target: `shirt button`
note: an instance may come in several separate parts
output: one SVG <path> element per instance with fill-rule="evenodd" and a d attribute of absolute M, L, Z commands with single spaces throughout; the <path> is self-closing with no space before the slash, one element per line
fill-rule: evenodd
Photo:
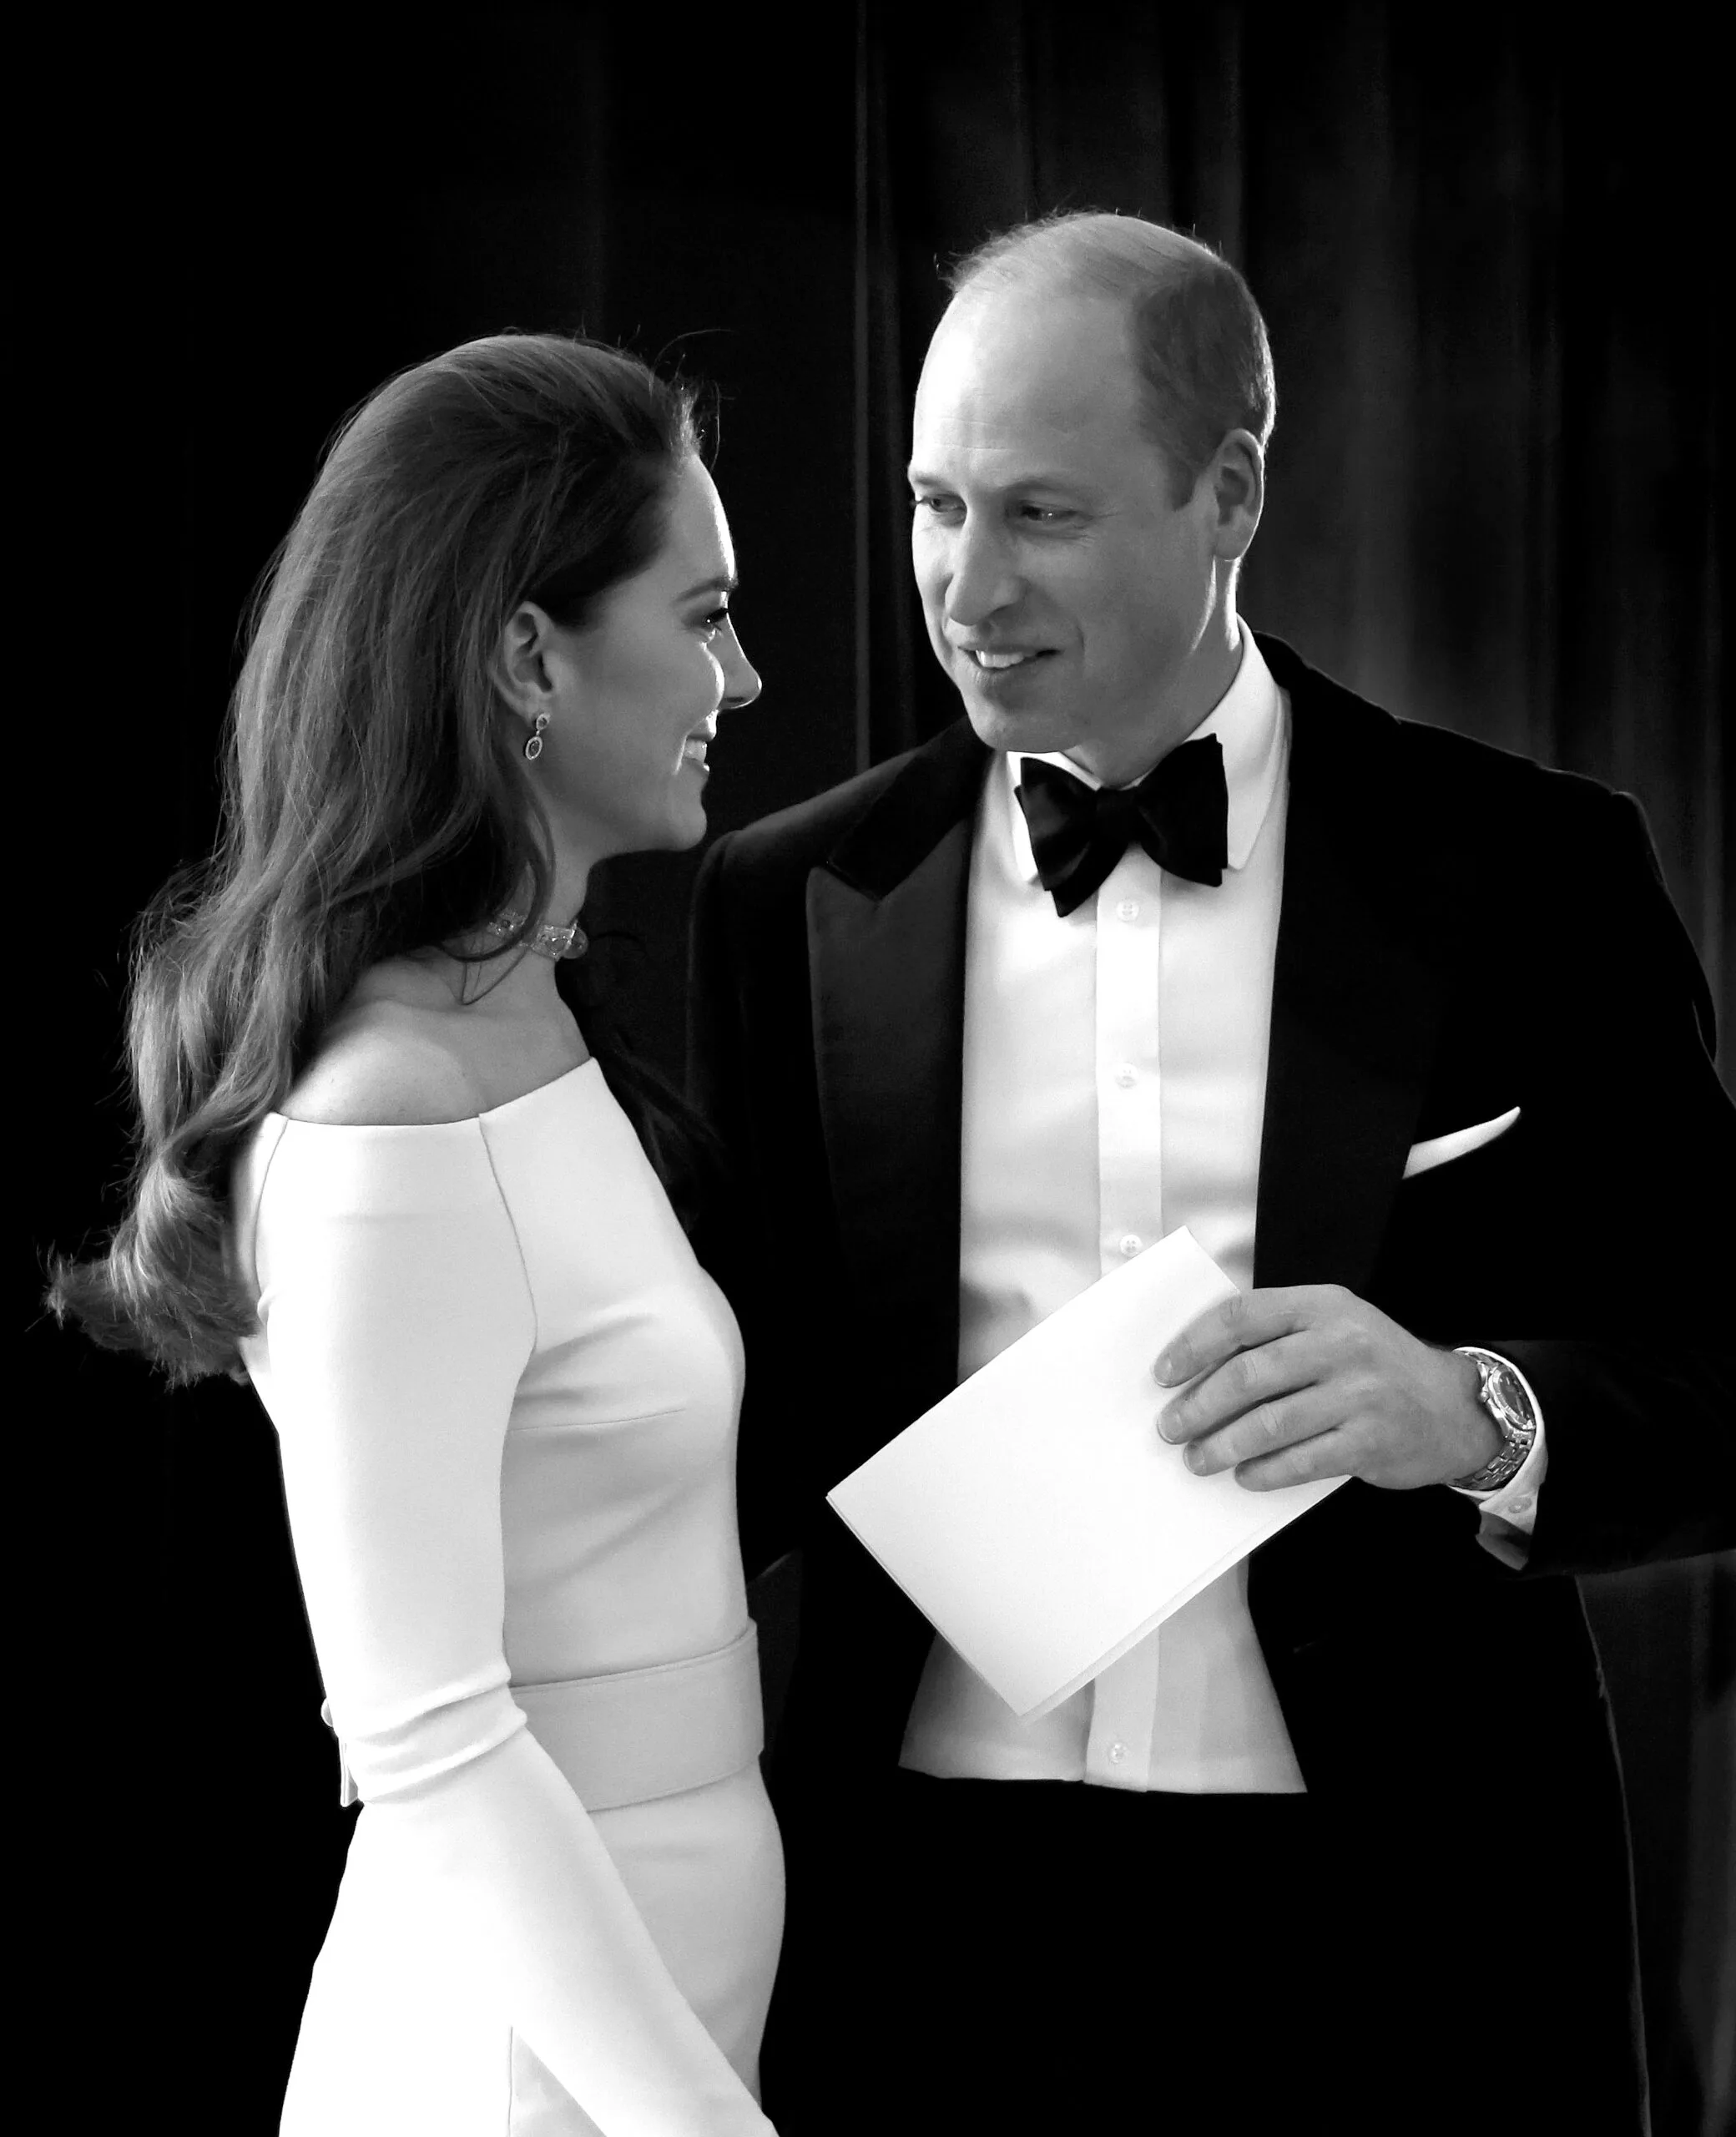
<path fill-rule="evenodd" d="M 1534 1502 L 1529 1494 L 1522 1494 L 1510 1503 L 1508 1511 L 1514 1515 L 1523 1515 L 1530 1513 Z"/>
<path fill-rule="evenodd" d="M 1118 1249 L 1123 1256 L 1130 1258 L 1141 1251 L 1143 1243 L 1139 1235 L 1129 1233 L 1122 1236 L 1118 1243 Z"/>
<path fill-rule="evenodd" d="M 1128 1755 L 1128 1748 L 1123 1742 L 1117 1741 L 1111 1744 L 1108 1749 L 1108 1756 L 1112 1762 L 1119 1764 L 1124 1761 Z"/>
<path fill-rule="evenodd" d="M 1123 1064 L 1115 1071 L 1115 1081 L 1119 1087 L 1125 1089 L 1132 1088 L 1137 1081 L 1137 1071 L 1131 1064 Z"/>
<path fill-rule="evenodd" d="M 1131 922 L 1138 918 L 1140 910 L 1138 901 L 1129 898 L 1124 898 L 1118 902 L 1116 909 L 1117 917 L 1124 922 Z"/>

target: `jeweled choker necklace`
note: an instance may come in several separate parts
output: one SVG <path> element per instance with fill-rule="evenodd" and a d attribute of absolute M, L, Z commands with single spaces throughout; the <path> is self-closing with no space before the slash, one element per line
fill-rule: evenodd
<path fill-rule="evenodd" d="M 580 957 L 588 948 L 588 938 L 576 921 L 563 925 L 543 923 L 522 936 L 521 946 L 553 961 Z M 484 932 L 502 940 L 515 935 L 523 927 L 527 917 L 524 912 L 507 911 L 484 924 Z"/>

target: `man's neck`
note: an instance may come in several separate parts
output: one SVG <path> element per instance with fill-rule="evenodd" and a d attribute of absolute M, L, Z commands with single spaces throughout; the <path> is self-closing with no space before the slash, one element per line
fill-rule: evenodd
<path fill-rule="evenodd" d="M 1196 730 L 1228 694 L 1239 673 L 1243 653 L 1239 621 L 1231 598 L 1213 616 L 1207 629 L 1180 670 L 1171 678 L 1138 729 L 1123 736 L 1091 738 L 1067 750 L 1064 755 L 1107 787 L 1126 787 L 1142 780 Z"/>

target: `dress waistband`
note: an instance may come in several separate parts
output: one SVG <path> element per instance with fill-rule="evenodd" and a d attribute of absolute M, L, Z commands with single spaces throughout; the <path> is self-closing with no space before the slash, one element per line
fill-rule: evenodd
<path fill-rule="evenodd" d="M 750 1619 L 743 1634 L 725 1647 L 686 1660 L 550 1683 L 512 1685 L 511 1695 L 526 1715 L 531 1731 L 563 1771 L 585 1808 L 595 1811 L 664 1797 L 729 1778 L 754 1763 L 764 1747 L 764 1722 L 755 1625 Z"/>
<path fill-rule="evenodd" d="M 561 1769 L 586 1809 L 597 1811 L 666 1797 L 731 1777 L 752 1765 L 764 1749 L 764 1721 L 755 1624 L 750 1618 L 743 1633 L 726 1646 L 697 1656 L 633 1669 L 549 1682 L 510 1684 L 509 1696 L 525 1715 L 531 1733 Z M 340 1739 L 341 1801 L 346 1807 L 360 1799 L 344 1744 Z M 332 1726 L 329 1700 L 321 1707 L 322 1720 Z"/>

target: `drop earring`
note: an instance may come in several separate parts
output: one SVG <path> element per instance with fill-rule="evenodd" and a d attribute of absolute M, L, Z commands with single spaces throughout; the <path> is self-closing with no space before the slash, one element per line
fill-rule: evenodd
<path fill-rule="evenodd" d="M 543 747 L 542 735 L 550 721 L 550 715 L 546 712 L 540 712 L 536 717 L 534 731 L 527 739 L 523 745 L 523 754 L 527 761 L 533 763 L 542 754 Z"/>

